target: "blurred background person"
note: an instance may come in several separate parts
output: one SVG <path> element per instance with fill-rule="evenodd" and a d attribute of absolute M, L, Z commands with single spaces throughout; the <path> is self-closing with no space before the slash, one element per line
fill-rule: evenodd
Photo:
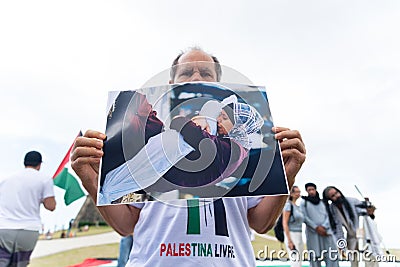
<path fill-rule="evenodd" d="M 36 245 L 42 225 L 40 215 L 40 206 L 42 203 L 47 210 L 54 211 L 56 207 L 56 203 L 54 195 L 53 182 L 52 178 L 44 175 L 39 172 L 42 162 L 42 157 L 40 153 L 36 151 L 30 151 L 25 155 L 24 160 L 25 169 L 0 181 L 0 266 L 17 266 L 19 267 L 28 266 L 31 254 Z"/>
<path fill-rule="evenodd" d="M 121 237 L 119 249 L 119 254 L 117 263 L 117 267 L 125 267 L 127 262 L 128 262 L 130 253 L 132 248 L 133 242 L 133 234 L 127 236 Z"/>
<path fill-rule="evenodd" d="M 359 258 L 352 252 L 360 250 L 364 250 L 366 248 L 360 248 L 358 245 L 357 231 L 362 227 L 364 233 L 368 227 L 365 227 L 365 223 L 373 217 L 374 219 L 374 214 L 375 207 L 367 208 L 366 202 L 361 201 L 355 198 L 349 197 L 345 197 L 339 189 L 333 186 L 329 186 L 324 189 L 323 196 L 324 203 L 329 216 L 330 223 L 337 240 L 347 240 L 347 251 L 344 251 L 347 258 L 351 263 L 351 267 L 358 267 L 359 263 Z M 370 245 L 367 249 L 371 252 L 370 259 L 365 260 L 365 266 L 378 266 L 378 263 L 373 260 L 374 255 L 383 253 L 380 251 L 376 252 L 372 250 Z M 369 242 L 362 242 L 365 244 L 375 243 L 376 240 L 369 240 Z M 347 233 L 345 238 L 343 228 L 345 228 Z M 361 225 L 360 222 L 360 218 L 362 218 Z M 365 239 L 364 235 L 363 239 Z"/>
<path fill-rule="evenodd" d="M 302 255 L 304 248 L 304 243 L 302 237 L 302 233 L 303 215 L 300 207 L 295 203 L 300 197 L 301 192 L 298 186 L 293 186 L 291 189 L 289 198 L 284 208 L 283 213 L 282 221 L 284 232 L 284 240 L 288 253 L 289 258 L 291 261 L 291 266 L 295 267 L 302 266 Z"/>
<path fill-rule="evenodd" d="M 322 254 L 322 251 L 332 251 L 337 249 L 332 229 L 330 223 L 328 214 L 324 205 L 320 198 L 317 187 L 314 183 L 308 183 L 304 186 L 309 196 L 302 196 L 303 200 L 300 205 L 302 210 L 306 227 L 306 241 L 310 266 L 315 267 L 320 267 L 323 259 L 328 267 L 335 266 L 339 266 L 338 261 L 338 253 L 326 253 Z"/>

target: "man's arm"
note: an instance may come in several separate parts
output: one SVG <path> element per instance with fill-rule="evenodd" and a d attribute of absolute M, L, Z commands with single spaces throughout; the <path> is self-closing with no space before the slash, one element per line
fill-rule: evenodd
<path fill-rule="evenodd" d="M 46 209 L 50 211 L 54 211 L 56 207 L 56 201 L 54 196 L 50 197 L 48 197 L 43 200 L 43 204 Z"/>
<path fill-rule="evenodd" d="M 364 202 L 356 198 L 352 197 L 347 197 L 347 199 L 350 203 L 353 208 L 354 206 L 355 216 L 359 216 L 360 214 L 367 213 L 367 208 L 366 210 L 365 204 Z"/>
<path fill-rule="evenodd" d="M 203 139 L 207 139 L 211 136 L 207 131 L 203 130 L 202 130 L 201 126 L 196 125 L 194 122 L 182 116 L 179 116 L 174 118 L 171 122 L 170 127 L 171 129 L 175 130 L 182 135 L 185 141 L 196 150 L 199 151 L 200 149 L 200 144 Z"/>
<path fill-rule="evenodd" d="M 285 170 L 288 182 L 289 189 L 293 186 L 296 176 L 305 160 L 306 150 L 300 134 L 298 131 L 282 127 L 274 127 L 275 137 L 280 143 L 282 157 L 285 166 Z M 284 196 L 265 196 L 258 205 L 248 210 L 248 219 L 250 227 L 259 233 L 265 233 L 274 226 L 284 206 L 288 196 L 282 195 Z"/>
<path fill-rule="evenodd" d="M 106 137 L 104 134 L 96 131 L 88 130 L 83 137 L 78 137 L 75 142 L 72 152 L 71 159 L 71 165 L 75 172 L 81 180 L 83 185 L 96 204 L 97 196 L 99 165 L 103 152 L 102 150 L 103 146 L 103 142 Z M 127 205 L 113 205 L 111 206 L 99 206 L 98 208 L 103 217 L 111 227 L 120 234 L 124 236 L 131 234 L 139 218 L 140 209 Z"/>
<path fill-rule="evenodd" d="M 318 225 L 310 218 L 306 209 L 305 202 L 307 200 L 302 200 L 300 204 L 300 208 L 303 214 L 304 222 L 305 224 L 313 229 L 316 229 Z"/>
<path fill-rule="evenodd" d="M 289 205 L 289 210 L 285 204 L 285 208 L 282 214 L 282 224 L 284 232 L 286 236 L 289 249 L 292 250 L 295 248 L 294 244 L 291 238 L 289 226 L 289 222 L 291 214 L 290 206 Z M 286 202 L 290 205 L 292 205 L 293 204 Z"/>
<path fill-rule="evenodd" d="M 326 211 L 324 222 L 323 220 L 322 226 L 326 229 L 330 229 L 331 227 L 328 213 Z M 329 207 L 328 207 L 329 209 L 331 208 Z"/>

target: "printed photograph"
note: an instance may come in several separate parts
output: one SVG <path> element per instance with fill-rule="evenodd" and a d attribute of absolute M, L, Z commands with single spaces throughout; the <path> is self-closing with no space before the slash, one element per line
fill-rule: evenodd
<path fill-rule="evenodd" d="M 260 86 L 237 84 L 195 82 L 137 89 L 139 90 L 109 92 L 107 108 L 106 131 L 107 138 L 104 144 L 104 155 L 100 164 L 99 180 L 98 205 L 120 204 L 160 200 L 165 201 L 179 199 L 232 197 L 289 194 L 279 146 L 272 131 L 273 123 L 265 88 Z"/>

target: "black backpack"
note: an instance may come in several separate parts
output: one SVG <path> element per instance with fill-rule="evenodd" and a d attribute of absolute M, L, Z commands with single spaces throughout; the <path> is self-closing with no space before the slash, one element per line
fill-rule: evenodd
<path fill-rule="evenodd" d="M 278 240 L 279 241 L 283 243 L 284 241 L 284 233 L 282 221 L 283 214 L 281 214 L 277 221 L 276 225 L 274 226 L 274 230 L 275 236 Z M 291 202 L 290 205 L 291 207 L 289 221 L 293 214 L 293 206 Z"/>

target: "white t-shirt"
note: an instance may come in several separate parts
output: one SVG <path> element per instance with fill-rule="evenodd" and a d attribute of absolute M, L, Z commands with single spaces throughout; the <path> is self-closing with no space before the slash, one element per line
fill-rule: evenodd
<path fill-rule="evenodd" d="M 25 168 L 24 170 L 8 177 L 0 180 L 0 229 L 14 229 L 37 230 L 41 230 L 40 205 L 45 198 L 54 196 L 53 181 L 51 178 L 42 174 L 37 170 L 30 168 Z"/>
<path fill-rule="evenodd" d="M 191 206 L 186 205 L 187 200 L 177 200 L 167 204 L 160 202 L 148 202 L 140 204 L 132 204 L 136 207 L 141 208 L 140 216 L 134 230 L 134 241 L 129 261 L 126 266 L 255 266 L 255 257 L 251 243 L 250 230 L 247 219 L 247 211 L 259 203 L 262 197 L 238 197 L 220 199 L 217 203 L 209 199 L 190 200 Z"/>

